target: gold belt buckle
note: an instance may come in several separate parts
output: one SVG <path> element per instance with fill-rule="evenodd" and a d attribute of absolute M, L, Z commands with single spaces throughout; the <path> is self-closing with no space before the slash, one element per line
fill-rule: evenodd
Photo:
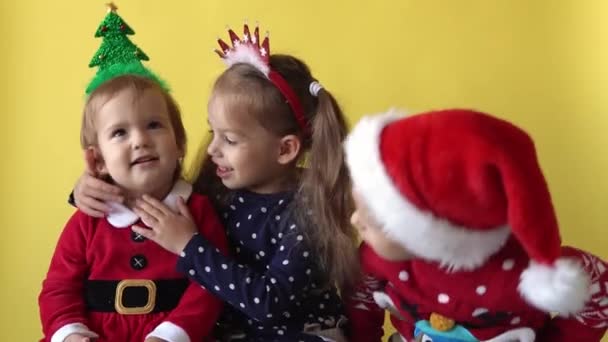
<path fill-rule="evenodd" d="M 157 291 L 156 284 L 152 280 L 144 279 L 126 279 L 119 282 L 116 289 L 115 301 L 114 305 L 117 313 L 125 315 L 142 314 L 150 313 L 155 308 L 156 292 Z M 124 290 L 131 287 L 145 287 L 148 291 L 148 298 L 147 302 L 144 306 L 128 307 L 124 306 L 122 301 Z"/>

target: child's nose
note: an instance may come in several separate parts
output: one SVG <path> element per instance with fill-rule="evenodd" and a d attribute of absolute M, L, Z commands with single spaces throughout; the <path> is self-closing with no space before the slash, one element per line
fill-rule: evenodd
<path fill-rule="evenodd" d="M 149 146 L 150 138 L 148 133 L 144 131 L 137 131 L 132 134 L 132 139 L 133 139 L 132 143 L 134 148 L 138 148 L 147 147 Z"/>
<path fill-rule="evenodd" d="M 214 156 L 218 154 L 219 150 L 217 146 L 216 140 L 214 137 L 209 144 L 207 148 L 207 153 L 210 155 Z"/>

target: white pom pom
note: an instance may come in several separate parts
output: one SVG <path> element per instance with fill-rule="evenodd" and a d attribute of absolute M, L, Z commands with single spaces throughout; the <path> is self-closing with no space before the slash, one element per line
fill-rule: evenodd
<path fill-rule="evenodd" d="M 553 265 L 543 265 L 535 262 L 531 262 L 528 268 L 522 272 L 518 289 L 521 294 L 529 303 L 542 310 L 549 313 L 558 313 L 561 315 L 566 316 L 577 313 L 583 309 L 585 304 L 590 297 L 590 277 L 575 259 L 561 258 L 556 261 Z"/>

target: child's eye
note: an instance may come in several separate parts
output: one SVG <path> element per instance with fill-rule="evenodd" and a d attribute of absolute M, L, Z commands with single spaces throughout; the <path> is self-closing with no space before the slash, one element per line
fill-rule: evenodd
<path fill-rule="evenodd" d="M 117 137 L 121 137 L 125 135 L 126 135 L 126 130 L 121 128 L 120 129 L 116 129 L 111 132 L 111 136 L 112 138 Z"/>
<path fill-rule="evenodd" d="M 232 140 L 225 136 L 224 135 L 224 140 L 230 145 L 235 145 L 236 143 L 236 141 Z"/>
<path fill-rule="evenodd" d="M 214 135 L 214 131 L 211 129 L 209 129 L 208 132 L 209 134 Z"/>
<path fill-rule="evenodd" d="M 160 122 L 156 121 L 153 121 L 149 123 L 148 126 L 149 129 L 157 129 L 162 127 L 162 124 Z"/>

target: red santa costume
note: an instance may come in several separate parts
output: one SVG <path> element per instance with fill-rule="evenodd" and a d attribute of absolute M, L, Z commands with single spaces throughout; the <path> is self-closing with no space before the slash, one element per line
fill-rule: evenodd
<path fill-rule="evenodd" d="M 43 341 L 63 341 L 69 334 L 78 333 L 93 338 L 97 341 L 143 341 L 148 335 L 174 342 L 199 341 L 211 340 L 211 333 L 222 307 L 221 302 L 200 286 L 187 280 L 184 275 L 176 271 L 177 256 L 135 233 L 130 228 L 133 224 L 144 225 L 135 214 L 124 206 L 116 206 L 114 211 L 106 218 L 98 219 L 77 211 L 68 222 L 59 240 L 39 298 L 40 313 L 45 337 Z M 192 192 L 191 185 L 179 180 L 163 202 L 176 211 L 177 196 L 188 199 L 187 204 L 201 233 L 222 251 L 227 251 L 227 243 L 223 229 L 208 199 Z"/>
<path fill-rule="evenodd" d="M 363 118 L 347 139 L 345 146 L 353 185 L 386 235 L 415 256 L 411 260 L 389 261 L 382 258 L 364 243 L 361 247 L 361 263 L 368 276 L 365 281 L 348 299 L 352 341 L 381 341 L 384 307 L 390 311 L 393 324 L 404 340 L 413 340 L 416 322 L 428 320 L 432 313 L 446 317 L 470 332 L 473 341 L 600 341 L 608 326 L 608 265 L 600 259 L 580 250 L 561 246 L 558 226 L 547 185 L 539 167 L 533 142 L 527 134 L 510 123 L 485 114 L 467 110 L 446 110 L 405 117 L 393 113 Z"/>

